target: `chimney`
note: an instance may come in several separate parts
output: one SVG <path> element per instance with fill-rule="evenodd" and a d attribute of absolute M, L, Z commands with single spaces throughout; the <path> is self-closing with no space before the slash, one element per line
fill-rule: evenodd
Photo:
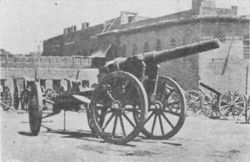
<path fill-rule="evenodd" d="M 237 6 L 233 6 L 232 5 L 231 10 L 235 16 L 237 15 L 238 7 Z"/>
<path fill-rule="evenodd" d="M 133 19 L 137 14 L 137 13 L 122 11 L 121 12 L 121 17 L 120 15 L 121 20 L 121 24 L 126 24 L 131 23 L 131 22 Z"/>
<path fill-rule="evenodd" d="M 64 28 L 64 32 L 63 30 L 64 35 L 71 33 L 76 32 L 77 29 L 75 25 L 67 28 Z"/>
<path fill-rule="evenodd" d="M 76 32 L 77 28 L 76 29 L 76 25 L 72 26 L 71 29 L 72 33 L 75 32 Z"/>
<path fill-rule="evenodd" d="M 83 22 L 82 25 L 82 30 L 84 30 L 88 28 L 89 28 L 89 22 Z"/>

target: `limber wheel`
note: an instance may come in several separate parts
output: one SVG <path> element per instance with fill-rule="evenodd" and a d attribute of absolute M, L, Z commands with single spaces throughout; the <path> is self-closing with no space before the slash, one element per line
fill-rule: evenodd
<path fill-rule="evenodd" d="M 187 102 L 187 107 L 186 111 L 187 115 L 198 114 L 202 113 L 201 112 L 202 102 L 202 97 L 200 93 L 198 91 L 194 90 L 190 90 L 186 92 L 185 95 Z"/>
<path fill-rule="evenodd" d="M 14 91 L 14 108 L 17 110 L 19 106 L 19 98 L 17 86 Z"/>
<path fill-rule="evenodd" d="M 203 114 L 208 117 L 213 119 L 217 119 L 221 117 L 221 115 L 219 111 L 219 103 L 217 95 L 211 92 L 212 93 L 205 94 L 202 98 L 202 107 L 201 109 Z"/>
<path fill-rule="evenodd" d="M 186 100 L 183 93 L 181 88 L 178 83 L 177 83 L 173 80 L 172 79 L 167 77 L 159 76 L 156 94 L 155 99 L 150 104 L 148 116 L 145 123 L 144 128 L 141 132 L 147 137 L 153 139 L 168 139 L 174 136 L 182 127 L 184 123 L 185 119 L 185 114 Z"/>
<path fill-rule="evenodd" d="M 25 89 L 25 90 L 22 91 L 21 96 L 21 109 L 24 110 L 28 110 L 30 97 L 30 92 L 31 94 L 30 90 Z"/>
<path fill-rule="evenodd" d="M 246 101 L 245 113 L 245 117 L 246 123 L 250 124 L 250 95 L 247 100 L 247 96 L 246 99 L 247 103 Z"/>
<path fill-rule="evenodd" d="M 235 91 L 228 91 L 228 92 L 224 94 L 220 97 L 219 104 L 219 109 L 222 116 L 223 117 L 226 119 L 230 119 L 241 116 L 242 115 L 245 108 L 245 100 L 243 96 L 237 92 Z"/>
<path fill-rule="evenodd" d="M 6 87 L 3 88 L 3 89 L 1 100 L 2 104 L 3 102 L 2 106 L 5 111 L 9 110 L 10 106 L 11 106 L 12 100 L 10 88 L 6 86 Z"/>
<path fill-rule="evenodd" d="M 42 94 L 40 86 L 38 82 L 35 82 L 32 87 L 30 96 L 29 113 L 29 122 L 32 136 L 33 135 L 37 135 L 39 133 L 41 125 L 42 119 Z"/>
<path fill-rule="evenodd" d="M 121 71 L 117 71 L 109 74 L 104 77 L 100 82 L 98 86 L 94 90 L 90 106 L 90 115 L 92 126 L 91 126 L 105 141 L 116 144 L 125 144 L 134 139 L 140 132 L 143 127 L 148 108 L 148 100 L 147 95 L 144 88 L 142 84 L 136 77 L 129 73 Z M 138 120 L 136 123 L 133 114 L 138 114 Z"/>

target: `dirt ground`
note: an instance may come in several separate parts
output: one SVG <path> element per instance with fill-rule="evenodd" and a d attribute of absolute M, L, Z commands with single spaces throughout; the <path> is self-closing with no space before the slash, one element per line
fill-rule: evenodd
<path fill-rule="evenodd" d="M 85 112 L 67 112 L 66 125 L 67 131 L 61 131 L 63 128 L 63 113 L 45 120 L 44 125 L 51 129 L 42 128 L 39 136 L 30 136 L 28 120 L 28 114 L 23 112 L 18 113 L 11 110 L 6 112 L 1 110 L 1 155 L 2 161 L 17 162 L 30 162 L 36 161 L 40 162 L 75 161 L 86 161 L 91 162 L 102 161 L 127 162 L 134 161 L 138 162 L 142 161 L 144 162 L 151 161 L 156 162 L 160 161 L 183 162 L 185 161 L 190 162 L 200 161 L 205 162 L 213 161 L 218 162 L 228 162 L 233 161 L 246 162 L 250 162 L 250 125 L 235 121 L 215 120 L 198 117 L 187 117 L 184 126 L 176 136 L 168 140 L 151 140 L 145 139 L 140 136 L 133 141 L 124 146 L 120 146 L 107 143 L 99 138 L 92 137 L 87 124 Z"/>

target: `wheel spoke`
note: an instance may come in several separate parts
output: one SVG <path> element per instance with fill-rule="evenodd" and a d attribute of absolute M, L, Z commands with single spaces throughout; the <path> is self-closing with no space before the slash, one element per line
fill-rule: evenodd
<path fill-rule="evenodd" d="M 166 95 L 162 101 L 166 101 L 171 95 L 174 91 L 174 89 L 171 89 L 169 93 L 169 94 Z"/>
<path fill-rule="evenodd" d="M 235 105 L 243 104 L 242 105 L 245 103 L 243 101 L 242 101 L 235 102 Z"/>
<path fill-rule="evenodd" d="M 175 112 L 173 112 L 169 110 L 166 110 L 165 108 L 164 112 L 177 116 L 180 116 L 180 114 Z"/>
<path fill-rule="evenodd" d="M 176 102 L 168 103 L 167 102 L 167 106 L 175 105 L 181 102 L 182 101 L 174 101 Z"/>
<path fill-rule="evenodd" d="M 107 121 L 105 125 L 102 129 L 104 131 L 107 126 L 110 122 L 113 117 L 114 117 L 115 113 L 112 113 L 112 114 Z"/>
<path fill-rule="evenodd" d="M 120 122 L 122 130 L 124 136 L 126 137 L 126 133 L 123 120 L 121 115 L 119 115 Z"/>
<path fill-rule="evenodd" d="M 197 102 L 198 101 L 199 103 L 200 98 L 201 97 L 197 96 L 194 101 Z"/>
<path fill-rule="evenodd" d="M 239 97 L 238 95 L 234 101 L 235 102 L 239 99 L 241 98 Z"/>
<path fill-rule="evenodd" d="M 151 134 L 153 134 L 156 122 L 157 116 L 157 114 L 155 114 L 153 124 L 151 130 Z"/>
<path fill-rule="evenodd" d="M 173 130 L 174 128 L 173 124 L 169 121 L 169 120 L 163 112 L 162 115 L 167 122 L 172 128 Z"/>
<path fill-rule="evenodd" d="M 161 117 L 160 113 L 158 116 L 160 124 L 162 135 L 166 134 L 164 133 L 164 129 Z"/>
<path fill-rule="evenodd" d="M 146 119 L 145 124 L 148 122 L 153 115 L 154 113 L 154 111 L 152 111 L 149 117 Z"/>
<path fill-rule="evenodd" d="M 230 110 L 230 106 L 224 106 L 221 110 L 224 115 Z"/>
<path fill-rule="evenodd" d="M 123 113 L 123 115 L 128 122 L 135 128 L 136 127 L 133 123 L 125 113 Z"/>
<path fill-rule="evenodd" d="M 227 105 L 225 105 L 221 106 L 221 109 L 224 110 L 225 108 L 229 108 L 231 106 Z"/>
<path fill-rule="evenodd" d="M 107 89 L 106 92 L 106 93 L 109 98 L 109 100 L 110 98 L 113 103 L 115 100 L 112 95 Z"/>
<path fill-rule="evenodd" d="M 114 138 L 115 137 L 115 133 L 117 124 L 118 115 L 116 114 L 115 113 L 115 118 L 113 128 L 112 134 Z"/>

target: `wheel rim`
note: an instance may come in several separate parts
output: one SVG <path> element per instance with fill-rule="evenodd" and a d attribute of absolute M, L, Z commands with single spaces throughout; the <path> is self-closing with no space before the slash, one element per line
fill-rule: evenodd
<path fill-rule="evenodd" d="M 200 114 L 201 112 L 202 103 L 202 99 L 201 95 L 198 91 L 192 90 L 188 91 L 187 91 L 185 95 L 187 102 L 187 109 L 186 111 L 188 115 L 196 114 Z"/>
<path fill-rule="evenodd" d="M 35 82 L 33 87 L 32 85 L 32 88 L 31 93 L 29 99 L 29 122 L 32 136 L 33 135 L 37 135 L 39 133 L 41 125 L 42 119 L 42 96 L 41 89 L 38 82 Z"/>
<path fill-rule="evenodd" d="M 145 116 L 147 112 L 148 104 L 147 96 L 145 91 L 141 83 L 136 77 L 131 74 L 124 72 L 119 71 L 108 74 L 99 84 L 93 93 L 92 102 L 90 106 L 91 117 L 92 117 L 94 122 L 93 127 L 98 134 L 105 140 L 112 143 L 117 144 L 124 144 L 134 139 L 140 132 L 143 127 L 145 120 Z M 138 121 L 135 121 L 133 114 L 138 114 Z"/>
<path fill-rule="evenodd" d="M 248 101 L 246 98 L 247 102 L 245 112 L 245 117 L 246 123 L 250 123 L 250 95 L 248 99 Z"/>
<path fill-rule="evenodd" d="M 5 111 L 9 110 L 10 107 L 12 102 L 11 93 L 9 87 L 5 87 L 4 92 L 3 90 L 2 98 L 1 99 L 4 104 L 2 106 Z"/>
<path fill-rule="evenodd" d="M 207 94 L 202 97 L 202 113 L 206 116 L 210 118 L 220 118 L 221 114 L 220 114 L 219 110 L 218 106 L 219 108 L 218 102 L 217 95 L 211 92 L 212 93 Z"/>
<path fill-rule="evenodd" d="M 19 106 L 19 102 L 18 89 L 16 88 L 14 92 L 14 108 L 17 110 Z"/>
<path fill-rule="evenodd" d="M 243 113 L 245 106 L 245 100 L 243 96 L 237 92 L 233 91 L 228 91 L 228 92 L 224 94 L 220 97 L 219 106 L 220 112 L 224 118 L 228 119 L 232 119 L 233 118 L 238 117 L 243 114 Z"/>
<path fill-rule="evenodd" d="M 143 134 L 152 139 L 166 139 L 170 138 L 176 134 L 180 130 L 184 123 L 185 119 L 185 113 L 186 101 L 181 88 L 175 81 L 169 78 L 164 77 L 160 76 L 159 79 L 156 96 L 156 99 L 150 104 L 148 116 L 145 123 L 144 128 L 142 131 Z"/>

